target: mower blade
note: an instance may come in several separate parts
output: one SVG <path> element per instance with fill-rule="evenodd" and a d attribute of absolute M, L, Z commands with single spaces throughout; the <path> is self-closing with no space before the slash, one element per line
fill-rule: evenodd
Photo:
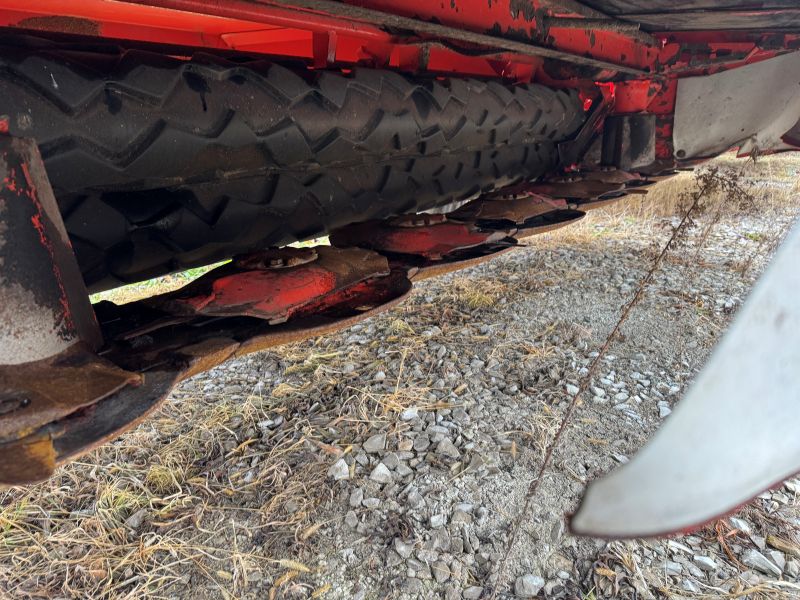
<path fill-rule="evenodd" d="M 733 510 L 765 490 L 800 471 L 800 285 L 800 226 L 795 226 L 689 392 L 656 435 L 631 462 L 590 485 L 571 524 L 573 533 L 608 538 L 653 537 L 693 529 Z"/>

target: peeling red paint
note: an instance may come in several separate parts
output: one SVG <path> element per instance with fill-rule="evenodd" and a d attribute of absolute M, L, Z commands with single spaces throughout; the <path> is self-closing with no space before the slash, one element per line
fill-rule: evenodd
<path fill-rule="evenodd" d="M 55 259 L 55 252 L 44 223 L 45 215 L 44 210 L 38 198 L 36 187 L 25 162 L 22 162 L 23 175 L 25 180 L 24 193 L 34 205 L 35 213 L 31 216 L 31 221 L 39 236 L 41 244 L 47 251 L 51 257 L 52 271 L 59 290 L 59 303 L 61 307 L 61 316 L 63 321 L 60 328 L 62 335 L 70 337 L 75 328 L 69 303 L 67 292 Z"/>

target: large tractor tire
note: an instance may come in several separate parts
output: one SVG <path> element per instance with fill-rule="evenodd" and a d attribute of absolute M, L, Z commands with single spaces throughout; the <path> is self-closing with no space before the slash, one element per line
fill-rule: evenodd
<path fill-rule="evenodd" d="M 259 60 L 233 61 L 202 53 L 185 60 L 142 51 L 91 51 L 46 46 L 38 47 L 0 47 L 0 114 L 9 115 L 10 134 L 34 138 L 39 144 L 51 182 L 87 284 L 92 292 L 221 259 L 253 249 L 319 236 L 333 228 L 356 221 L 447 205 L 520 180 L 535 178 L 555 168 L 558 142 L 574 136 L 585 118 L 578 94 L 534 85 L 512 85 L 468 79 L 415 79 L 389 71 L 363 69 L 345 73 L 286 66 Z"/>

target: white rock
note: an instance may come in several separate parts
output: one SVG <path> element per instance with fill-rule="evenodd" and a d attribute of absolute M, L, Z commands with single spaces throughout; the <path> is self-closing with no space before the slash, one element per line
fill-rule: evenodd
<path fill-rule="evenodd" d="M 431 569 L 434 579 L 439 583 L 443 583 L 449 579 L 451 575 L 450 569 L 446 563 L 442 561 L 434 561 L 431 565 Z"/>
<path fill-rule="evenodd" d="M 376 453 L 381 451 L 385 449 L 386 445 L 386 433 L 380 433 L 372 436 L 365 441 L 362 447 L 365 452 L 372 453 Z"/>
<path fill-rule="evenodd" d="M 364 507 L 373 510 L 377 508 L 381 505 L 381 499 L 374 497 L 364 499 L 362 503 Z"/>
<path fill-rule="evenodd" d="M 379 463 L 373 470 L 370 475 L 370 479 L 379 483 L 384 484 L 390 483 L 392 480 L 392 473 L 385 464 Z"/>
<path fill-rule="evenodd" d="M 775 550 L 770 550 L 768 553 L 768 558 L 779 568 L 783 571 L 786 565 L 786 559 L 783 553 L 779 551 Z"/>
<path fill-rule="evenodd" d="M 413 488 L 408 492 L 407 499 L 408 503 L 411 507 L 415 509 L 419 508 L 424 505 L 425 502 L 423 497 L 420 493 L 417 488 Z"/>
<path fill-rule="evenodd" d="M 730 517 L 729 520 L 730 524 L 735 528 L 743 532 L 744 534 L 749 535 L 752 531 L 751 525 L 742 519 L 735 517 Z"/>
<path fill-rule="evenodd" d="M 395 469 L 400 465 L 400 461 L 396 453 L 390 452 L 384 456 L 381 462 L 387 466 L 391 470 Z"/>
<path fill-rule="evenodd" d="M 711 557 L 699 555 L 695 555 L 693 558 L 694 563 L 703 570 L 709 572 L 715 571 L 719 567 L 716 563 Z"/>
<path fill-rule="evenodd" d="M 345 517 L 345 523 L 349 528 L 355 529 L 358 525 L 358 518 L 355 512 L 351 510 L 352 511 L 348 511 Z"/>
<path fill-rule="evenodd" d="M 394 549 L 401 557 L 405 559 L 409 558 L 412 554 L 414 549 L 414 545 L 403 542 L 400 538 L 394 538 Z"/>
<path fill-rule="evenodd" d="M 757 550 L 753 549 L 747 549 L 741 556 L 741 560 L 743 564 L 771 576 L 778 577 L 780 576 L 782 572 L 780 568 L 769 560 Z"/>
<path fill-rule="evenodd" d="M 793 559 L 791 559 L 786 562 L 785 569 L 786 574 L 793 578 L 797 578 L 800 574 L 800 562 Z"/>
<path fill-rule="evenodd" d="M 342 457 L 329 468 L 328 472 L 328 476 L 332 478 L 337 481 L 347 479 L 349 479 L 350 473 L 349 467 L 346 461 Z"/>
<path fill-rule="evenodd" d="M 364 498 L 364 491 L 360 488 L 354 488 L 349 497 L 349 505 L 354 508 L 360 507 L 362 502 Z"/>
<path fill-rule="evenodd" d="M 574 396 L 579 392 L 579 388 L 573 384 L 567 384 L 566 386 L 566 390 L 569 395 Z"/>
<path fill-rule="evenodd" d="M 693 554 L 693 551 L 689 547 L 674 540 L 668 540 L 667 543 L 668 547 L 673 550 L 678 550 L 684 552 L 688 554 Z"/>
<path fill-rule="evenodd" d="M 667 575 L 681 575 L 683 571 L 683 567 L 680 563 L 673 561 L 668 560 L 660 565 L 660 569 L 662 566 L 664 571 Z"/>
<path fill-rule="evenodd" d="M 435 514 L 430 517 L 430 526 L 433 528 L 438 528 L 443 527 L 446 523 L 446 518 L 444 514 Z"/>
<path fill-rule="evenodd" d="M 776 491 L 772 493 L 772 500 L 773 500 L 782 504 L 788 504 L 789 502 L 789 497 L 785 494 Z"/>
<path fill-rule="evenodd" d="M 478 586 L 472 586 L 465 588 L 462 592 L 462 597 L 466 600 L 479 600 L 483 593 L 483 588 Z"/>
<path fill-rule="evenodd" d="M 784 483 L 784 487 L 790 492 L 795 494 L 800 495 L 800 483 L 796 480 L 789 480 Z"/>
<path fill-rule="evenodd" d="M 688 592 L 697 594 L 701 591 L 699 587 L 691 580 L 685 579 L 682 583 L 683 589 Z"/>
<path fill-rule="evenodd" d="M 449 438 L 443 438 L 436 448 L 436 453 L 444 455 L 449 457 L 455 459 L 460 457 L 460 452 L 455 446 Z"/>
<path fill-rule="evenodd" d="M 418 417 L 419 409 L 416 407 L 412 407 L 406 409 L 401 412 L 400 419 L 404 421 L 410 421 Z"/>
<path fill-rule="evenodd" d="M 534 598 L 544 586 L 546 581 L 541 577 L 529 574 L 517 578 L 515 582 L 515 593 L 518 598 Z"/>

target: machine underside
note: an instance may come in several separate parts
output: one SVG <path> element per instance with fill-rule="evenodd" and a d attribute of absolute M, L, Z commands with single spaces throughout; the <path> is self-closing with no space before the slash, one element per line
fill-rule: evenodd
<path fill-rule="evenodd" d="M 735 147 L 743 156 L 793 150 L 800 144 L 800 10 L 793 2 L 687 1 L 458 0 L 440 3 L 390 0 L 328 1 L 85 0 L 65 9 L 62 2 L 1 0 L 0 7 L 0 91 L 4 184 L 0 200 L 0 439 L 0 484 L 30 483 L 48 477 L 54 468 L 135 425 L 155 408 L 179 381 L 232 357 L 341 328 L 395 305 L 407 295 L 414 281 L 470 266 L 514 249 L 520 239 L 577 222 L 590 210 L 646 190 L 664 178 Z M 89 302 L 89 293 L 227 259 L 233 260 L 177 291 L 123 306 Z M 332 245 L 295 249 L 288 244 L 327 235 Z"/>

